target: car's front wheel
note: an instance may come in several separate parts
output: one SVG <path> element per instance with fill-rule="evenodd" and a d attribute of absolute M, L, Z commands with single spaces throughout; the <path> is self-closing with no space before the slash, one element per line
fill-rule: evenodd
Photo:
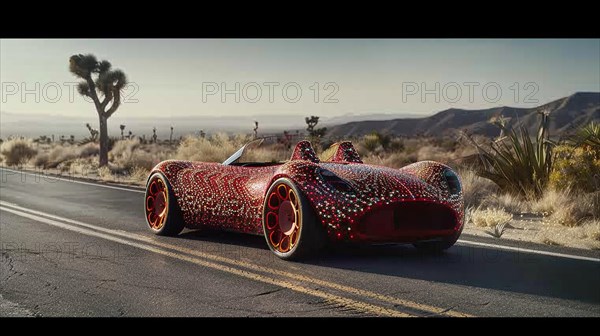
<path fill-rule="evenodd" d="M 288 178 L 280 178 L 273 183 L 267 192 L 263 208 L 263 227 L 265 238 L 270 249 L 280 258 L 290 260 L 308 256 L 316 253 L 325 245 L 326 237 L 323 228 L 318 222 L 313 210 L 306 198 Z"/>
<path fill-rule="evenodd" d="M 151 231 L 158 235 L 169 236 L 173 236 L 178 234 L 184 229 L 184 223 L 182 218 L 181 211 L 174 196 L 171 186 L 168 181 L 161 173 L 157 172 L 152 175 L 149 179 L 146 187 L 145 198 L 145 215 L 147 223 Z"/>

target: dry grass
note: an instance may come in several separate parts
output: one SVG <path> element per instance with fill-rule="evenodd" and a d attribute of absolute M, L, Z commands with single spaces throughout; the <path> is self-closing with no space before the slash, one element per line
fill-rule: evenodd
<path fill-rule="evenodd" d="M 147 169 L 142 167 L 135 167 L 130 173 L 130 177 L 132 181 L 136 182 L 141 184 L 145 182 L 148 177 L 150 170 Z"/>
<path fill-rule="evenodd" d="M 481 204 L 485 197 L 497 194 L 499 188 L 492 182 L 476 175 L 473 171 L 467 169 L 463 169 L 456 172 L 461 178 L 464 200 L 466 205 L 475 207 Z"/>
<path fill-rule="evenodd" d="M 74 175 L 89 176 L 98 170 L 98 162 L 89 158 L 78 158 L 72 161 L 71 161 L 69 167 L 68 165 L 68 170 L 70 174 Z"/>
<path fill-rule="evenodd" d="M 37 154 L 38 150 L 34 146 L 32 139 L 23 139 L 17 138 L 4 141 L 0 146 L 0 153 L 3 158 L 4 163 L 8 166 L 22 165 L 32 158 Z"/>
<path fill-rule="evenodd" d="M 218 133 L 209 138 L 195 137 L 190 136 L 183 139 L 179 146 L 175 155 L 176 159 L 184 160 L 210 162 L 222 162 L 237 150 L 241 145 L 236 141 L 232 141 L 225 133 Z"/>
<path fill-rule="evenodd" d="M 548 189 L 540 199 L 530 202 L 530 211 L 547 216 L 551 223 L 559 224 L 565 226 L 572 227 L 580 225 L 583 221 L 600 217 L 600 210 L 598 202 L 598 193 L 592 193 L 574 192 L 567 188 L 562 190 Z"/>
<path fill-rule="evenodd" d="M 509 222 L 513 219 L 513 216 L 502 209 L 492 208 L 482 208 L 479 207 L 475 208 L 471 208 L 467 209 L 467 214 L 468 220 L 476 226 L 481 227 L 496 227 L 500 225 L 503 225 Z"/>
<path fill-rule="evenodd" d="M 82 146 L 72 145 L 62 145 L 58 144 L 52 147 L 48 153 L 41 152 L 32 160 L 32 164 L 37 167 L 48 169 L 49 168 L 56 168 L 61 164 L 64 168 L 64 163 L 68 161 L 80 158 L 85 158 L 97 155 L 99 154 L 99 146 L 93 143 L 89 143 Z"/>
<path fill-rule="evenodd" d="M 97 171 L 99 178 L 104 181 L 111 181 L 115 180 L 115 178 L 111 171 L 109 167 L 105 166 L 104 167 L 100 167 Z"/>
<path fill-rule="evenodd" d="M 529 208 L 528 202 L 520 197 L 505 193 L 494 192 L 489 194 L 483 194 L 483 198 L 480 201 L 480 205 L 487 207 L 499 208 L 503 209 L 508 212 L 514 214 L 519 214 L 529 212 Z"/>
<path fill-rule="evenodd" d="M 562 246 L 562 244 L 550 238 L 546 237 L 544 237 L 541 242 L 544 244 L 551 246 Z"/>
<path fill-rule="evenodd" d="M 186 137 L 180 144 L 175 155 L 175 159 L 207 162 L 223 162 L 242 146 L 251 140 L 250 136 L 238 135 L 230 137 L 223 133 L 217 133 L 209 138 L 193 137 Z M 276 144 L 277 145 L 261 146 L 245 153 L 242 160 L 246 162 L 274 162 L 287 160 L 292 153 L 282 145 Z"/>
<path fill-rule="evenodd" d="M 397 152 L 393 152 L 385 155 L 368 155 L 363 157 L 363 162 L 369 164 L 380 165 L 395 168 L 400 168 L 409 164 L 416 162 L 418 157 L 416 153 Z"/>
<path fill-rule="evenodd" d="M 144 145 L 140 143 L 138 139 L 130 139 L 117 141 L 109 153 L 109 159 L 112 164 L 111 168 L 113 173 L 126 174 L 133 174 L 134 170 L 139 175 L 139 169 L 144 169 L 149 172 L 155 165 L 164 160 L 169 159 L 172 155 L 170 148 L 154 144 Z"/>

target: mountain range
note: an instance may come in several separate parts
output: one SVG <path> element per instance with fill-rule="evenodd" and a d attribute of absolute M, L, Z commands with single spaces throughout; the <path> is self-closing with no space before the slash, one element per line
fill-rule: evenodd
<path fill-rule="evenodd" d="M 489 136 L 497 136 L 499 132 L 498 128 L 489 121 L 493 118 L 503 117 L 511 127 L 523 125 L 534 135 L 540 121 L 537 111 L 548 111 L 550 118 L 549 133 L 553 135 L 562 134 L 592 121 L 600 122 L 600 92 L 579 92 L 534 108 L 520 108 L 503 106 L 494 108 L 477 110 L 455 109 L 448 109 L 427 117 L 419 118 L 400 118 L 382 121 L 376 120 L 357 121 L 340 124 L 329 128 L 327 133 L 330 138 L 343 138 L 367 134 L 374 131 L 401 136 L 412 136 L 421 135 L 428 136 L 453 135 L 460 131 L 464 131 L 470 134 L 479 134 Z"/>
<path fill-rule="evenodd" d="M 327 136 L 336 139 L 363 135 L 376 131 L 382 133 L 407 136 L 423 135 L 428 136 L 453 135 L 460 131 L 491 136 L 499 135 L 499 129 L 488 121 L 495 117 L 504 117 L 510 126 L 523 125 L 534 132 L 540 122 L 536 111 L 543 110 L 550 111 L 550 134 L 561 134 L 579 126 L 593 121 L 600 122 L 600 92 L 580 92 L 534 108 L 499 107 L 479 110 L 471 110 L 451 108 L 425 117 L 416 113 L 395 113 L 347 114 L 333 117 L 321 116 L 317 127 L 328 127 Z M 174 136 L 197 133 L 202 130 L 209 134 L 220 131 L 251 134 L 255 120 L 259 120 L 259 135 L 280 133 L 284 130 L 305 132 L 306 125 L 303 117 L 312 115 L 309 111 L 305 115 L 284 115 L 213 116 L 199 115 L 145 118 L 128 116 L 126 112 L 119 112 L 109 120 L 109 135 L 116 136 L 120 135 L 119 124 L 126 124 L 125 134 L 130 130 L 136 135 L 150 137 L 155 126 L 160 139 L 169 138 L 170 126 L 174 125 Z M 94 110 L 82 111 L 80 116 L 69 117 L 47 114 L 22 114 L 0 111 L 0 138 L 16 135 L 32 137 L 57 135 L 56 137 L 73 135 L 78 139 L 90 135 L 84 125 L 89 122 L 97 129 L 97 118 Z"/>

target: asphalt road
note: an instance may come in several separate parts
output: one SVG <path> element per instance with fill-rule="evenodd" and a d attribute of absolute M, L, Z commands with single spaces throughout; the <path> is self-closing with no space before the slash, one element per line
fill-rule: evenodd
<path fill-rule="evenodd" d="M 458 244 L 442 255 L 424 255 L 409 246 L 338 247 L 327 250 L 319 257 L 303 262 L 288 262 L 277 259 L 268 249 L 262 237 L 217 232 L 185 231 L 178 237 L 157 237 L 147 231 L 143 213 L 143 194 L 139 189 L 111 188 L 90 183 L 78 183 L 0 169 L 0 316 L 596 316 L 600 315 L 600 252 L 511 243 L 506 241 L 463 236 Z"/>

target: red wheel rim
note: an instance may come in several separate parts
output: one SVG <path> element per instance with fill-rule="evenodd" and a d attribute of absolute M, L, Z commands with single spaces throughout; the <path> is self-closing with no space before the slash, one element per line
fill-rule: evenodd
<path fill-rule="evenodd" d="M 159 230 L 164 226 L 168 213 L 168 191 L 162 179 L 158 177 L 154 177 L 148 184 L 145 203 L 146 216 L 147 222 L 151 229 L 155 230 Z"/>
<path fill-rule="evenodd" d="M 264 227 L 268 242 L 273 249 L 281 253 L 285 253 L 291 250 L 297 243 L 302 222 L 300 206 L 298 196 L 295 191 L 286 184 L 281 183 L 272 188 L 267 197 L 265 211 L 265 225 Z"/>

